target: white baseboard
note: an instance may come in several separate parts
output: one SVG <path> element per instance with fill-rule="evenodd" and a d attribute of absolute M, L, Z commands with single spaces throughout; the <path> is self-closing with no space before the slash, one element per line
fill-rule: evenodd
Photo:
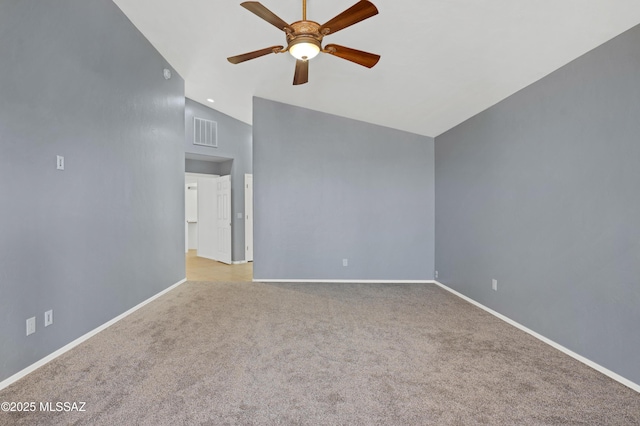
<path fill-rule="evenodd" d="M 92 330 L 68 344 L 6 379 L 0 382 L 0 391 L 25 376 L 51 361 L 92 337 L 122 319 L 149 303 L 187 281 L 185 278 L 142 302 L 130 309 L 98 327 Z"/>
<path fill-rule="evenodd" d="M 236 265 L 238 264 L 242 264 L 249 263 L 245 260 L 241 260 L 243 261 L 232 261 L 232 264 Z"/>
<path fill-rule="evenodd" d="M 515 327 L 527 333 L 545 343 L 566 354 L 592 368 L 628 387 L 633 390 L 640 393 L 640 385 L 635 383 L 604 367 L 586 358 L 555 342 L 509 318 L 456 291 L 437 281 L 434 281 L 435 284 L 455 295 L 476 306 Z"/>
<path fill-rule="evenodd" d="M 295 280 L 291 279 L 260 279 L 254 278 L 252 282 L 273 283 L 369 283 L 392 284 L 396 283 L 399 284 L 435 284 L 435 281 L 431 280 L 339 280 L 317 279 L 299 279 Z"/>

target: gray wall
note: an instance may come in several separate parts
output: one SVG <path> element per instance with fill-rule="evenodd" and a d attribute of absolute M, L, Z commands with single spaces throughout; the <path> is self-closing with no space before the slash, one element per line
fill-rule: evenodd
<path fill-rule="evenodd" d="M 636 27 L 464 123 L 436 138 L 436 267 L 441 282 L 611 370 L 640 384 L 640 281 L 640 27 Z M 498 292 L 491 291 L 491 278 L 498 279 Z"/>
<path fill-rule="evenodd" d="M 260 279 L 406 280 L 433 280 L 434 238 L 434 190 L 433 139 L 426 137 L 261 99 L 254 98 L 253 128 L 254 178 L 254 277 Z M 349 258 L 349 267 L 342 267 L 342 258 Z"/>
<path fill-rule="evenodd" d="M 162 77 L 167 64 L 111 1 L 95 0 L 78 1 L 4 0 L 0 3 L 0 222 L 0 381 L 10 376 L 185 277 L 184 252 L 184 82 L 176 72 L 169 82 Z M 37 319 L 37 333 L 25 337 L 25 320 L 34 315 Z M 46 310 L 54 309 L 54 325 L 43 328 L 43 316 Z M 65 156 L 66 171 L 56 171 L 56 154 Z"/>
<path fill-rule="evenodd" d="M 189 173 L 210 174 L 218 175 L 222 176 L 230 174 L 232 167 L 233 160 L 229 160 L 221 162 L 213 161 L 195 160 L 189 159 L 185 159 L 185 171 Z"/>
<path fill-rule="evenodd" d="M 252 174 L 252 127 L 247 124 L 187 98 L 185 114 L 186 129 L 185 148 L 187 155 L 192 154 L 226 158 L 234 160 L 220 164 L 220 175 L 231 175 L 232 189 L 232 215 L 235 219 L 232 223 L 232 261 L 241 261 L 245 259 L 245 252 L 244 243 L 245 239 L 244 224 L 244 174 Z M 217 122 L 218 140 L 218 148 L 193 145 L 193 121 L 194 117 L 204 118 Z M 238 214 L 242 215 L 238 219 Z"/>

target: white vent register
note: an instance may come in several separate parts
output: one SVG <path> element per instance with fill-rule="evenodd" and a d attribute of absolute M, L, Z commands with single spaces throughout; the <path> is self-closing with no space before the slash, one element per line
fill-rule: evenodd
<path fill-rule="evenodd" d="M 198 145 L 218 148 L 217 137 L 217 122 L 201 118 L 194 117 L 194 139 L 193 141 L 194 145 Z"/>

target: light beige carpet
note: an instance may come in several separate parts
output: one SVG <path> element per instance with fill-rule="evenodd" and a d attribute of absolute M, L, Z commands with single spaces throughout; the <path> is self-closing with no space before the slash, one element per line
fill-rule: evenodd
<path fill-rule="evenodd" d="M 433 285 L 323 284 L 278 284 L 187 282 L 1 392 L 0 401 L 86 401 L 85 412 L 38 412 L 21 414 L 0 413 L 0 424 L 35 425 L 78 424 L 94 425 L 301 424 L 315 425 L 534 424 L 640 425 L 640 395 Z"/>

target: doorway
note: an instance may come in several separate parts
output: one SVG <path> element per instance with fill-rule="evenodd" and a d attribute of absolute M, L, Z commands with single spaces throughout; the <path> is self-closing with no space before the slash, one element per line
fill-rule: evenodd
<path fill-rule="evenodd" d="M 186 251 L 195 250 L 197 256 L 229 264 L 232 264 L 231 253 L 231 181 L 230 176 L 224 176 L 190 173 L 185 173 L 185 241 Z"/>

